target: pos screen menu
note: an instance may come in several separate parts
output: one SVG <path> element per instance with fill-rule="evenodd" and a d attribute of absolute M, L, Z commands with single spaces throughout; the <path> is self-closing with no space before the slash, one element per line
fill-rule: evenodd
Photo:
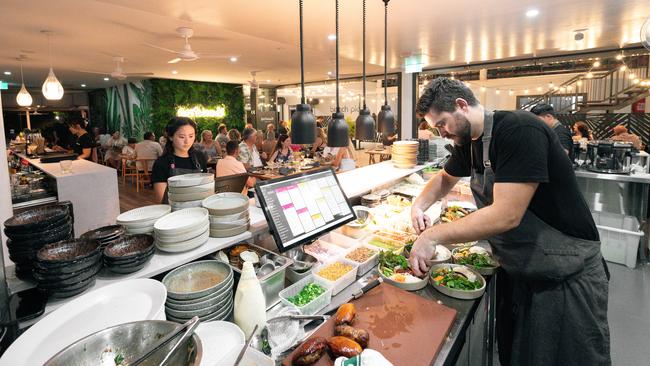
<path fill-rule="evenodd" d="M 257 197 L 260 202 L 279 251 L 283 252 L 301 244 L 306 243 L 329 231 L 356 219 L 355 215 L 347 198 L 344 194 L 332 169 L 328 168 L 296 175 L 260 182 L 255 187 Z"/>

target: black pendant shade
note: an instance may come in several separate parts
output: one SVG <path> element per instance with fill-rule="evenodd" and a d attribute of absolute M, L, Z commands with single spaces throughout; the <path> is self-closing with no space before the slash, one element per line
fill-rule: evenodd
<path fill-rule="evenodd" d="M 385 135 L 393 135 L 395 132 L 395 118 L 392 110 L 391 109 L 390 105 L 386 104 L 381 106 L 381 110 L 377 116 L 378 120 L 378 124 L 380 132 Z"/>
<path fill-rule="evenodd" d="M 315 142 L 316 132 L 316 121 L 314 116 L 311 112 L 311 107 L 307 104 L 298 104 L 294 112 L 291 117 L 291 135 L 292 143 L 299 144 L 312 144 Z"/>
<path fill-rule="evenodd" d="M 361 109 L 355 123 L 355 139 L 363 141 L 374 140 L 375 136 L 375 129 L 374 120 L 370 114 L 370 111 L 366 108 Z"/>
<path fill-rule="evenodd" d="M 327 145 L 330 147 L 347 147 L 349 143 L 349 128 L 342 112 L 336 112 L 332 114 L 332 119 L 328 126 L 327 136 L 328 140 Z"/>
<path fill-rule="evenodd" d="M 300 53 L 301 75 L 301 102 L 297 105 L 296 110 L 291 117 L 291 138 L 293 143 L 298 144 L 310 144 L 314 143 L 316 136 L 316 121 L 309 105 L 305 104 L 304 81 L 304 60 L 303 37 L 303 0 L 299 0 L 299 13 L 300 35 Z"/>

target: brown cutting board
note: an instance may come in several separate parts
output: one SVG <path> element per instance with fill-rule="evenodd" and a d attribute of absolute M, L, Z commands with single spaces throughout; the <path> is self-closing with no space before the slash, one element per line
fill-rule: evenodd
<path fill-rule="evenodd" d="M 415 294 L 400 289 L 384 282 L 357 300 L 353 301 L 356 307 L 357 315 L 353 326 L 357 328 L 366 329 L 370 335 L 369 348 L 379 351 L 385 357 L 394 365 L 428 365 L 434 360 L 452 325 L 457 313 L 455 310 Z M 334 335 L 334 317 L 332 317 L 315 332 L 311 337 L 320 336 L 328 339 Z M 329 355 L 325 355 L 314 365 L 325 366 L 333 365 L 334 361 Z M 282 362 L 283 366 L 290 366 L 293 357 L 293 353 Z"/>

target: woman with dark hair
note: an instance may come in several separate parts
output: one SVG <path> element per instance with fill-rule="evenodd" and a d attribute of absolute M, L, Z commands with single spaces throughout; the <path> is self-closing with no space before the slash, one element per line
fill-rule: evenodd
<path fill-rule="evenodd" d="M 579 121 L 573 125 L 573 130 L 574 134 L 572 138 L 574 142 L 579 142 L 582 150 L 587 150 L 587 142 L 593 140 L 593 136 L 588 126 L 585 122 Z"/>
<path fill-rule="evenodd" d="M 197 131 L 197 127 L 195 123 L 192 119 L 185 117 L 175 117 L 170 121 L 165 130 L 168 136 L 164 150 L 163 155 L 154 162 L 151 179 L 157 200 L 163 203 L 168 203 L 167 194 L 167 178 L 174 176 L 193 173 L 207 172 L 207 162 L 204 154 L 197 153 L 193 147 Z"/>
<path fill-rule="evenodd" d="M 290 158 L 292 153 L 292 149 L 290 148 L 291 144 L 291 138 L 287 135 L 281 135 L 278 139 L 275 147 L 272 153 L 269 161 L 277 163 L 284 163 L 288 162 Z"/>

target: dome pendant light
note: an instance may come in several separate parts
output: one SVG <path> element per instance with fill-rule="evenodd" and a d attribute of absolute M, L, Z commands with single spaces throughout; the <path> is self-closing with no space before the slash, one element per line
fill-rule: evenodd
<path fill-rule="evenodd" d="M 390 106 L 388 103 L 387 90 L 388 79 L 387 78 L 387 15 L 388 11 L 387 9 L 389 0 L 383 0 L 385 7 L 385 34 L 384 41 L 385 45 L 384 66 L 384 105 L 382 105 L 381 110 L 378 115 L 378 125 L 381 133 L 385 135 L 393 135 L 395 132 L 395 118 Z"/>
<path fill-rule="evenodd" d="M 349 128 L 343 114 L 340 110 L 339 101 L 339 1 L 336 0 L 336 22 L 335 20 L 336 28 L 336 112 L 332 114 L 332 119 L 329 124 L 327 134 L 328 140 L 327 145 L 330 147 L 347 147 L 349 143 Z"/>
<path fill-rule="evenodd" d="M 304 78 L 304 62 L 303 39 L 303 0 L 299 0 L 300 38 L 300 53 L 301 75 L 301 102 L 296 107 L 296 111 L 292 114 L 291 119 L 292 141 L 296 144 L 311 144 L 315 142 L 316 134 L 316 121 L 314 116 L 311 111 L 311 107 L 305 103 Z"/>
<path fill-rule="evenodd" d="M 47 100 L 60 100 L 64 94 L 64 90 L 61 84 L 54 74 L 52 66 L 51 50 L 50 35 L 50 31 L 42 31 L 47 34 L 48 42 L 48 50 L 50 65 L 49 73 L 42 86 L 42 92 L 44 96 Z"/>
<path fill-rule="evenodd" d="M 21 81 L 22 83 L 21 88 L 16 97 L 16 101 L 18 105 L 22 107 L 26 107 L 31 106 L 33 100 L 31 96 L 25 87 L 23 74 L 22 63 L 21 66 Z"/>
<path fill-rule="evenodd" d="M 363 107 L 360 111 L 355 123 L 355 138 L 361 141 L 374 140 L 375 136 L 375 131 L 374 120 L 370 114 L 370 112 L 366 105 L 366 49 L 365 45 L 366 41 L 366 0 L 363 0 L 363 42 L 362 50 L 363 58 L 363 70 L 362 74 L 363 92 Z"/>

